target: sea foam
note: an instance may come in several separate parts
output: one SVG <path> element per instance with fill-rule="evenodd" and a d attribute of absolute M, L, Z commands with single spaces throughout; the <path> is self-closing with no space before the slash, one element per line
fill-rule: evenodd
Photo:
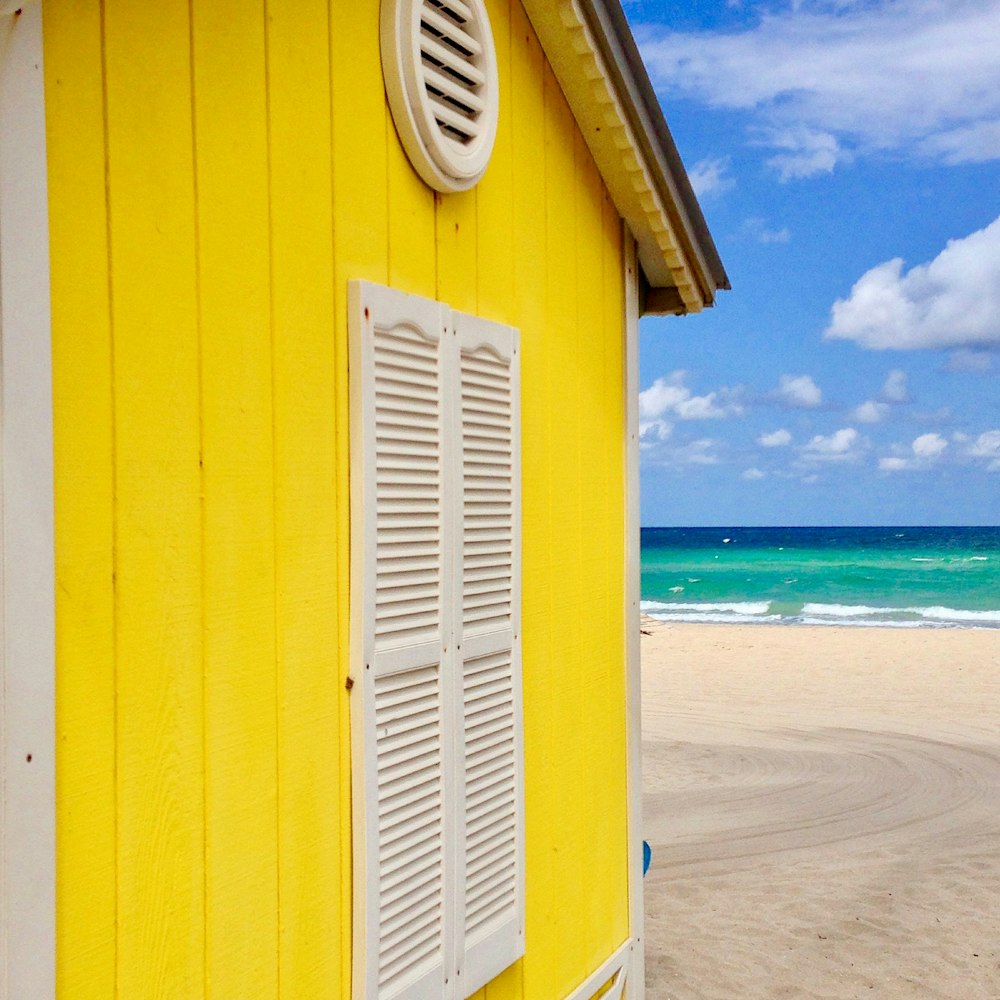
<path fill-rule="evenodd" d="M 640 607 L 643 612 L 652 613 L 674 613 L 697 614 L 726 613 L 746 616 L 766 614 L 771 604 L 767 601 L 753 602 L 711 603 L 666 603 L 654 601 L 642 601 Z"/>

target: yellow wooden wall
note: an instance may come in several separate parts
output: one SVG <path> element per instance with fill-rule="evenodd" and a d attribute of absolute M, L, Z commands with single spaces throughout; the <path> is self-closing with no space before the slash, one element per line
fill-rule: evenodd
<path fill-rule="evenodd" d="M 468 195 L 435 196 L 407 165 L 385 104 L 378 51 L 378 3 L 341 0 L 44 0 L 53 298 L 57 537 L 57 968 L 59 1000 L 285 1000 L 350 996 L 350 758 L 346 691 L 349 557 L 346 286 L 353 277 L 389 284 L 521 328 L 523 390 L 523 638 L 527 803 L 527 957 L 480 993 L 479 1000 L 559 1000 L 627 938 L 623 618 L 623 291 L 620 222 L 518 0 L 488 0 L 500 58 L 501 120 L 496 152 L 484 181 Z"/>

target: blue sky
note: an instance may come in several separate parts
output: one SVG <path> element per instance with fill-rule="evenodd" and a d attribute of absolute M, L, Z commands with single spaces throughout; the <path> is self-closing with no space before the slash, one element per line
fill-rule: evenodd
<path fill-rule="evenodd" d="M 646 318 L 640 325 L 643 525 L 820 524 L 998 524 L 1000 515 L 1000 0 L 712 0 L 626 0 L 624 6 L 732 282 L 715 307 L 691 318 Z"/>

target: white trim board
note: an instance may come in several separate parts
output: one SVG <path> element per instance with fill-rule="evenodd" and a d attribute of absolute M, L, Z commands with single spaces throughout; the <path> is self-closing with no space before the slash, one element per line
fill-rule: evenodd
<path fill-rule="evenodd" d="M 626 995 L 632 1000 L 637 995 L 634 990 L 634 985 L 630 978 L 634 973 L 634 941 L 628 939 L 593 973 L 568 996 L 565 1000 L 592 1000 L 596 992 L 611 981 L 611 987 L 601 1000 L 619 1000 Z M 628 986 L 628 994 L 624 993 Z"/>
<path fill-rule="evenodd" d="M 639 317 L 639 280 L 636 241 L 626 224 L 623 235 L 625 312 L 624 322 L 625 464 L 625 650 L 627 717 L 628 862 L 629 930 L 632 940 L 631 967 L 628 990 L 629 1000 L 643 1000 L 645 995 L 642 821 L 641 722 L 640 592 L 639 423 L 638 397 L 639 389 L 638 327 Z"/>
<path fill-rule="evenodd" d="M 0 354 L 0 666 L 0 787 L 0 999 L 5 1000 L 45 1000 L 54 996 L 55 949 L 54 668 L 54 570 L 50 299 L 41 3 L 27 0 L 16 7 L 6 2 L 0 10 Z"/>

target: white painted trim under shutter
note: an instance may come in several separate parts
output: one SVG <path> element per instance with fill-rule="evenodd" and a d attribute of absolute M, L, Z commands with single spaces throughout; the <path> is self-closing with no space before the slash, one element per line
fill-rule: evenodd
<path fill-rule="evenodd" d="M 453 937 L 448 901 L 454 896 L 455 819 L 446 807 L 447 790 L 456 780 L 454 754 L 445 736 L 453 727 L 446 715 L 452 709 L 446 640 L 451 627 L 448 585 L 451 559 L 442 514 L 449 504 L 444 434 L 448 410 L 444 354 L 454 350 L 454 339 L 446 334 L 447 311 L 437 304 L 359 281 L 350 285 L 352 560 L 352 734 L 354 761 L 354 997 L 375 1000 L 437 1000 L 446 995 L 447 944 Z"/>
<path fill-rule="evenodd" d="M 0 687 L 0 998 L 43 1000 L 54 997 L 55 961 L 54 580 L 52 420 L 48 224 L 41 5 L 36 0 L 0 7 L 0 362 L 0 464 L 2 515 L 0 562 L 2 597 Z"/>
<path fill-rule="evenodd" d="M 383 1000 L 454 1000 L 471 994 L 524 954 L 523 767 L 520 660 L 520 441 L 518 337 L 514 329 L 449 310 L 447 306 L 364 282 L 350 285 L 352 537 L 352 736 L 354 748 L 355 996 Z"/>
<path fill-rule="evenodd" d="M 519 347 L 517 330 L 471 316 L 453 313 L 460 354 L 461 413 L 456 421 L 462 432 L 462 509 L 458 521 L 463 543 L 456 547 L 455 568 L 461 685 L 458 693 L 462 723 L 457 735 L 459 759 L 464 761 L 459 796 L 462 818 L 458 881 L 460 887 L 459 924 L 465 966 L 460 968 L 461 996 L 472 994 L 524 954 L 524 877 L 523 738 L 520 655 L 520 421 Z"/>

